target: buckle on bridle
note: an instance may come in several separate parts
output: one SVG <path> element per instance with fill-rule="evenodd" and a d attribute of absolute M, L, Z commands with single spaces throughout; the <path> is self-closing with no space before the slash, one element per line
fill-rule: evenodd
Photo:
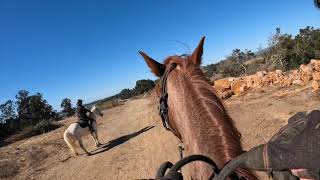
<path fill-rule="evenodd" d="M 160 97 L 159 106 L 159 114 L 161 117 L 163 125 L 166 130 L 170 130 L 170 126 L 168 120 L 169 122 L 168 113 L 168 106 L 167 101 L 168 95 L 169 94 L 165 93 Z"/>

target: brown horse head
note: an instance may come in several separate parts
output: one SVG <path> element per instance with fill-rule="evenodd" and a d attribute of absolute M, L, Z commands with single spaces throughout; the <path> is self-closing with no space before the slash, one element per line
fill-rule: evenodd
<path fill-rule="evenodd" d="M 204 36 L 197 47 L 191 55 L 185 56 L 170 56 L 165 59 L 164 63 L 159 63 L 144 53 L 140 51 L 147 64 L 151 70 L 157 77 L 161 77 L 173 64 L 175 68 L 167 75 L 167 86 L 169 114 L 170 123 L 172 132 L 184 143 L 187 155 L 196 154 L 206 155 L 216 162 L 219 168 L 222 168 L 226 163 L 239 155 L 243 152 L 240 141 L 240 134 L 236 128 L 233 121 L 228 114 L 222 102 L 218 97 L 207 79 L 201 70 L 200 66 L 202 59 L 204 40 Z M 212 170 L 202 163 L 194 163 L 191 174 L 194 179 L 206 179 L 212 174 Z M 250 171 L 244 169 L 238 169 L 235 173 L 239 176 L 248 179 L 257 179 Z"/>

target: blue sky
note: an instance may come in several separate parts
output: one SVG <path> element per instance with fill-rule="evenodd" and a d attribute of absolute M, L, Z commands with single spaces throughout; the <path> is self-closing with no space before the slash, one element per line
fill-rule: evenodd
<path fill-rule="evenodd" d="M 142 49 L 155 59 L 162 60 L 168 55 L 188 53 L 187 48 L 173 41 L 180 41 L 189 45 L 192 50 L 197 44 L 201 36 L 205 35 L 204 64 L 214 63 L 223 58 L 235 48 L 257 50 L 258 46 L 265 47 L 269 36 L 274 32 L 276 27 L 280 27 L 283 32 L 296 34 L 300 28 L 308 26 L 320 27 L 320 11 L 313 8 L 313 0 L 242 0 L 219 1 L 149 0 L 116 0 L 112 1 L 56 0 L 21 1 L 11 0 L 0 0 L 0 75 L 1 79 L 0 94 L 0 104 L 9 99 L 13 99 L 19 90 L 24 89 L 32 93 L 41 92 L 51 105 L 58 110 L 62 99 L 68 97 L 74 101 L 78 98 L 82 98 L 87 102 L 112 95 L 124 88 L 133 88 L 136 80 L 149 78 L 156 79 L 152 75 L 137 51 Z"/>

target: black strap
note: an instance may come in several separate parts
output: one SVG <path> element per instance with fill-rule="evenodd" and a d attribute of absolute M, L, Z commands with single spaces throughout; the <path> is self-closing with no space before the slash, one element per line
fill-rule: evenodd
<path fill-rule="evenodd" d="M 159 102 L 159 114 L 161 117 L 163 125 L 166 130 L 172 130 L 171 126 L 169 122 L 168 106 L 167 101 L 168 103 L 167 83 L 167 79 L 170 73 L 177 65 L 175 64 L 171 64 L 169 68 L 170 69 L 167 69 L 162 77 L 161 82 L 161 94 Z"/>
<path fill-rule="evenodd" d="M 169 124 L 168 107 L 167 101 L 168 97 L 168 94 L 167 93 L 163 94 L 160 98 L 159 105 L 159 114 L 161 117 L 163 125 L 164 126 L 166 130 L 170 130 L 171 128 L 170 124 Z"/>

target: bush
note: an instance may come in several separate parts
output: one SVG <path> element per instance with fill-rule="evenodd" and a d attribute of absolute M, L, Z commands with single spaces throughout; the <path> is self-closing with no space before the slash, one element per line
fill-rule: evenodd
<path fill-rule="evenodd" d="M 320 30 L 309 26 L 301 30 L 298 35 L 294 36 L 287 34 L 282 34 L 279 27 L 277 28 L 275 33 L 269 38 L 269 43 L 267 48 L 260 50 L 255 54 L 248 50 L 242 51 L 239 49 L 235 49 L 226 59 L 215 64 L 211 64 L 203 67 L 206 75 L 210 78 L 216 74 L 223 74 L 224 77 L 233 76 L 239 76 L 245 74 L 253 74 L 257 71 L 263 70 L 272 71 L 276 69 L 280 69 L 286 71 L 298 68 L 301 64 L 305 64 L 309 63 L 310 59 L 320 59 Z"/>
<path fill-rule="evenodd" d="M 123 89 L 118 95 L 119 98 L 122 99 L 127 99 L 132 97 L 136 95 L 135 91 L 133 88 L 132 90 L 128 89 Z"/>
<path fill-rule="evenodd" d="M 67 98 L 66 98 L 64 99 L 63 99 L 60 106 L 63 110 L 61 111 L 64 113 L 66 113 L 66 116 L 69 117 L 74 115 L 75 113 L 74 107 L 73 109 L 71 102 L 71 99 Z"/>
<path fill-rule="evenodd" d="M 42 120 L 36 124 L 33 128 L 33 133 L 34 131 L 35 135 L 39 134 L 43 134 L 56 129 L 62 126 L 58 123 L 50 120 Z"/>
<path fill-rule="evenodd" d="M 134 91 L 135 89 L 135 94 L 138 95 L 142 94 L 154 88 L 155 84 L 154 81 L 148 79 L 146 80 L 142 79 L 144 80 L 140 80 L 136 82 L 136 85 Z"/>
<path fill-rule="evenodd" d="M 210 64 L 208 65 L 203 67 L 205 75 L 208 77 L 210 77 L 214 76 L 214 75 L 219 73 L 218 70 L 218 64 Z"/>
<path fill-rule="evenodd" d="M 112 100 L 109 100 L 102 103 L 99 103 L 98 106 L 103 110 L 112 108 L 120 105 L 119 101 L 116 99 Z"/>

